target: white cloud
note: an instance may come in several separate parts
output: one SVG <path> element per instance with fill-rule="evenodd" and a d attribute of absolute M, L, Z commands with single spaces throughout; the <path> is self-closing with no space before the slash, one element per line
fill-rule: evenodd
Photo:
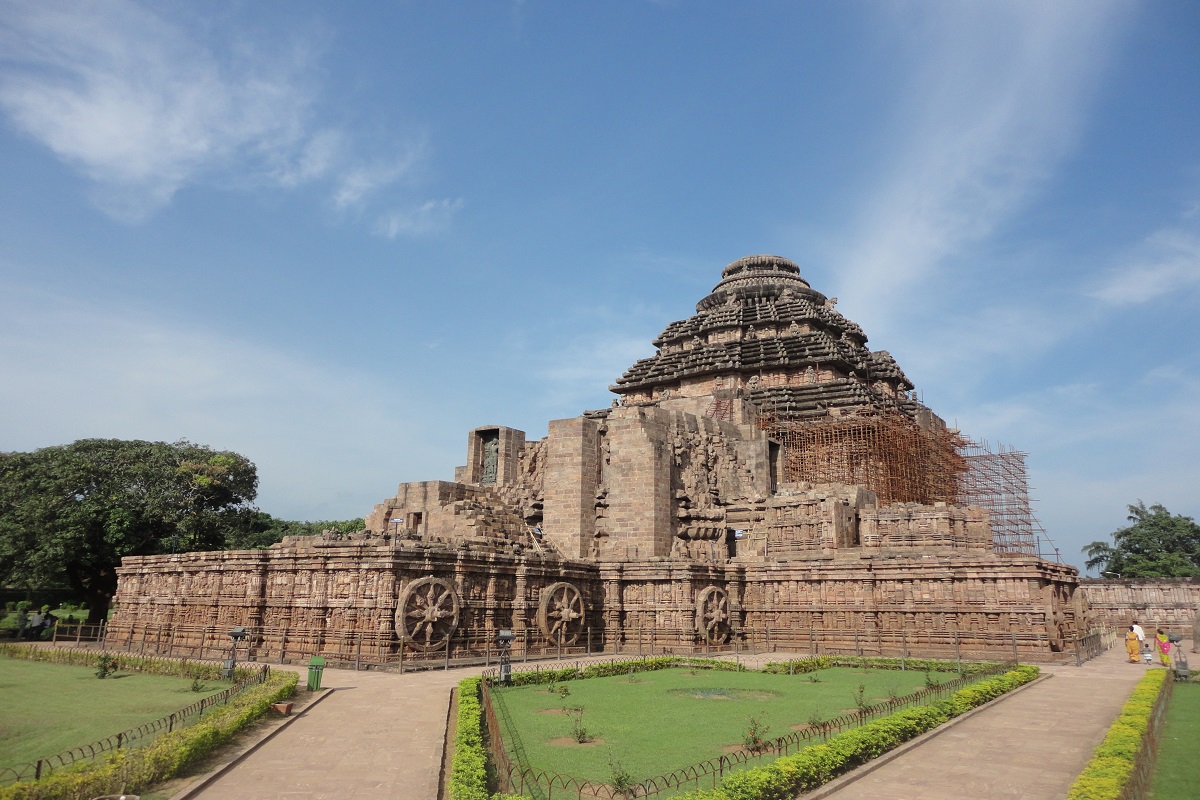
<path fill-rule="evenodd" d="M 316 132 L 297 152 L 281 154 L 271 176 L 280 186 L 290 188 L 314 181 L 330 173 L 344 160 L 347 146 L 343 132 L 336 129 L 329 129 Z"/>
<path fill-rule="evenodd" d="M 1090 293 L 1095 298 L 1114 306 L 1141 304 L 1178 291 L 1200 287 L 1200 235 L 1178 228 L 1167 228 L 1158 231 L 1147 238 L 1131 257 L 1130 264 L 1111 271 L 1101 285 Z"/>
<path fill-rule="evenodd" d="M 115 0 L 101 3 L 9 5 L 1 40 L 9 63 L 0 76 L 0 104 L 18 129 L 41 143 L 98 184 L 104 208 L 117 216 L 136 219 L 154 210 L 205 169 L 245 154 L 294 148 L 303 142 L 303 122 L 312 98 L 303 78 L 306 65 L 303 51 L 265 60 L 232 55 L 225 63 L 182 28 L 132 3 Z"/>
<path fill-rule="evenodd" d="M 311 45 L 246 40 L 241 30 L 218 30 L 209 34 L 128 0 L 104 0 L 90 3 L 12 3 L 0 10 L 0 107 L 17 130 L 48 148 L 54 155 L 93 182 L 93 202 L 112 216 L 130 222 L 140 221 L 169 203 L 180 189 L 203 181 L 254 186 L 267 182 L 289 189 L 323 179 L 333 181 L 332 202 L 339 208 L 361 202 L 365 196 L 397 181 L 423 156 L 423 143 L 406 147 L 398 158 L 358 157 L 349 136 L 336 126 L 313 127 L 318 90 Z"/>
<path fill-rule="evenodd" d="M 430 200 L 416 207 L 388 212 L 379 218 L 376 225 L 376 233 L 390 239 L 400 236 L 417 237 L 438 234 L 444 232 L 449 228 L 454 216 L 465 206 L 462 198 L 448 199 Z"/>
<path fill-rule="evenodd" d="M 1023 205 L 1072 146 L 1120 16 L 1118 4 L 1087 2 L 948 4 L 904 8 L 909 17 L 901 27 L 912 27 L 911 18 L 927 23 L 911 41 L 917 65 L 911 86 L 902 96 L 893 162 L 852 236 L 855 244 L 843 258 L 841 294 L 852 300 L 855 312 L 866 322 L 887 317 L 899 293 L 926 291 L 920 281 L 934 273 L 942 261 L 987 236 Z"/>
<path fill-rule="evenodd" d="M 424 142 L 414 144 L 404 155 L 391 160 L 348 168 L 339 178 L 333 196 L 334 205 L 340 209 L 360 204 L 369 195 L 409 174 L 413 169 L 425 156 Z"/>

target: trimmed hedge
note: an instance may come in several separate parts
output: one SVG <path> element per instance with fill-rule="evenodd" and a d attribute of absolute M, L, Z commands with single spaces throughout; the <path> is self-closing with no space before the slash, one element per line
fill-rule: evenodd
<path fill-rule="evenodd" d="M 962 675 L 974 675 L 1000 667 L 1002 662 L 961 662 L 933 659 L 869 657 L 855 656 L 819 656 L 786 662 L 768 662 L 761 671 L 774 674 L 802 674 L 832 667 L 852 667 L 868 669 L 895 670 L 905 669 L 916 672 L 957 672 L 961 665 Z"/>
<path fill-rule="evenodd" d="M 521 686 L 554 683 L 583 679 L 619 676 L 678 667 L 685 667 L 723 671 L 746 671 L 745 667 L 739 663 L 721 660 L 672 656 L 661 656 L 615 662 L 605 662 L 582 667 L 528 671 L 511 673 L 511 686 Z M 489 685 L 495 684 L 496 678 L 491 678 Z"/>
<path fill-rule="evenodd" d="M 482 717 L 480 695 L 481 678 L 466 678 L 458 684 L 458 705 L 457 722 L 454 743 L 455 748 L 451 763 L 451 770 L 448 785 L 450 800 L 488 800 L 487 775 L 487 755 L 484 749 L 482 735 Z"/>
<path fill-rule="evenodd" d="M 1154 705 L 1163 689 L 1170 670 L 1153 670 L 1146 673 L 1136 686 L 1102 742 L 1072 786 L 1067 796 L 1068 800 L 1115 800 L 1120 796 L 1131 776 L 1147 730 Z"/>
<path fill-rule="evenodd" d="M 929 730 L 937 727 L 952 718 L 1035 679 L 1040 672 L 1035 666 L 1020 666 L 1010 671 L 958 691 L 949 698 L 927 706 L 904 709 L 885 718 L 834 736 L 825 743 L 808 747 L 792 755 L 782 757 L 769 764 L 727 776 L 719 789 L 697 791 L 677 796 L 676 800 L 790 800 L 799 792 L 811 790 Z"/>
<path fill-rule="evenodd" d="M 107 655 L 116 658 L 118 671 L 157 674 L 204 680 L 221 680 L 222 663 L 215 661 L 203 661 L 145 656 L 114 652 L 5 643 L 0 645 L 0 655 L 16 659 L 77 666 L 95 667 L 99 655 Z M 234 670 L 233 680 L 237 682 L 253 677 L 258 671 L 258 667 L 240 667 Z"/>
<path fill-rule="evenodd" d="M 22 782 L 0 788 L 0 800 L 81 800 L 107 794 L 142 791 L 156 783 L 174 777 L 219 746 L 224 744 L 265 714 L 271 705 L 293 695 L 299 676 L 291 672 L 275 672 L 264 683 L 234 696 L 227 705 L 217 708 L 195 724 L 161 736 L 145 747 L 120 750 L 101 760 L 93 760 L 65 770 L 59 770 L 35 782 Z"/>

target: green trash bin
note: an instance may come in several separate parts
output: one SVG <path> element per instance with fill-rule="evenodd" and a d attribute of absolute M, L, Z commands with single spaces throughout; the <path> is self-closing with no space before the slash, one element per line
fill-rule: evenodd
<path fill-rule="evenodd" d="M 321 689 L 322 673 L 327 661 L 322 657 L 318 655 L 312 657 L 308 663 L 308 672 L 307 689 L 310 691 L 316 691 Z"/>

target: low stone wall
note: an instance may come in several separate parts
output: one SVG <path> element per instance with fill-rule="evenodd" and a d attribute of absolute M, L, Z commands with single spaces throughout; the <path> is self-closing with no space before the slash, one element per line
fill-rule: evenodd
<path fill-rule="evenodd" d="M 1135 618 L 1147 631 L 1159 627 L 1183 634 L 1191 633 L 1200 605 L 1200 578 L 1178 578 L 1174 579 L 1082 579 L 1080 585 L 1090 607 L 1095 624 L 1118 629 L 1128 627 Z"/>
<path fill-rule="evenodd" d="M 515 633 L 514 652 L 658 652 L 695 653 L 732 647 L 871 655 L 983 656 L 1037 659 L 1072 653 L 1075 639 L 1087 631 L 1089 621 L 1074 569 L 1033 558 L 975 554 L 947 556 L 806 559 L 802 561 L 735 560 L 721 565 L 666 558 L 600 563 L 575 561 L 488 539 L 448 543 L 374 538 L 367 540 L 293 540 L 268 550 L 216 552 L 126 558 L 119 572 L 120 584 L 106 641 L 114 647 L 215 658 L 230 650 L 229 630 L 239 626 L 249 629 L 240 656 L 269 660 L 297 659 L 317 654 L 338 662 L 396 663 L 403 647 L 406 659 L 488 656 L 496 631 L 510 628 Z"/>

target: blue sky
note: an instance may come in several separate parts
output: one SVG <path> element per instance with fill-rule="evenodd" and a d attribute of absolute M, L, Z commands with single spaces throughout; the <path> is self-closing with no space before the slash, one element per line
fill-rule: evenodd
<path fill-rule="evenodd" d="M 1200 4 L 1163 2 L 604 3 L 0 2 L 0 450 L 27 450 L 93 436 L 195 441 L 243 453 L 259 466 L 261 508 L 292 520 L 362 516 L 403 481 L 452 477 L 473 426 L 502 423 L 543 437 L 547 421 L 610 405 L 610 385 L 668 322 L 689 316 L 728 262 L 753 252 L 784 255 L 899 362 L 933 409 L 971 436 L 1027 450 L 1038 514 L 1068 562 L 1081 564 L 1080 547 L 1124 524 L 1125 505 L 1140 499 L 1200 517 L 1200 324 Z"/>

